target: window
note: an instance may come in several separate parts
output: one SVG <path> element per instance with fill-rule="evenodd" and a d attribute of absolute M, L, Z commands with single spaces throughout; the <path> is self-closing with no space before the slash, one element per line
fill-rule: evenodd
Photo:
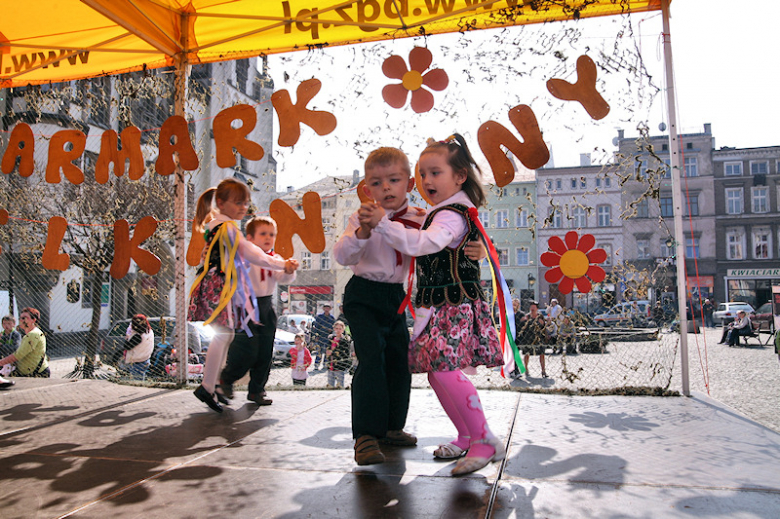
<path fill-rule="evenodd" d="M 586 212 L 584 208 L 580 206 L 572 208 L 572 228 L 582 228 L 587 227 L 587 221 Z"/>
<path fill-rule="evenodd" d="M 331 234 L 333 230 L 334 226 L 331 222 L 331 218 L 326 216 L 322 216 L 322 227 L 324 231 L 325 234 Z"/>
<path fill-rule="evenodd" d="M 578 185 L 578 182 L 576 178 L 572 178 L 571 181 L 571 188 L 572 190 L 576 190 Z"/>
<path fill-rule="evenodd" d="M 687 200 L 684 213 L 685 216 L 699 216 L 699 194 L 692 194 Z"/>
<path fill-rule="evenodd" d="M 769 211 L 768 194 L 768 188 L 765 186 L 752 187 L 752 213 L 765 213 Z"/>
<path fill-rule="evenodd" d="M 611 186 L 611 178 L 609 177 L 605 177 L 604 182 L 605 189 L 606 188 L 610 188 Z"/>
<path fill-rule="evenodd" d="M 490 220 L 489 211 L 480 211 L 479 214 L 480 219 L 482 224 L 484 228 L 489 228 L 490 224 Z"/>
<path fill-rule="evenodd" d="M 697 242 L 695 238 L 685 238 L 685 254 L 686 258 L 699 258 L 699 247 Z"/>
<path fill-rule="evenodd" d="M 301 270 L 311 270 L 311 252 L 302 252 L 301 259 Z"/>
<path fill-rule="evenodd" d="M 768 161 L 754 161 L 756 162 L 751 161 L 750 165 L 751 173 L 752 175 L 761 174 L 768 174 L 769 170 L 768 165 Z"/>
<path fill-rule="evenodd" d="M 605 250 L 606 254 L 606 258 L 602 265 L 607 266 L 611 266 L 612 264 L 612 245 L 610 244 L 601 244 L 596 247 L 601 248 Z"/>
<path fill-rule="evenodd" d="M 641 239 L 636 241 L 637 249 L 637 259 L 650 259 L 650 249 L 649 240 L 645 239 Z"/>
<path fill-rule="evenodd" d="M 606 227 L 611 226 L 611 206 L 607 205 L 599 205 L 597 209 L 598 221 L 598 227 Z"/>
<path fill-rule="evenodd" d="M 517 265 L 529 265 L 529 254 L 528 249 L 522 247 L 516 249 Z"/>
<path fill-rule="evenodd" d="M 727 236 L 727 259 L 732 260 L 740 260 L 744 259 L 744 234 L 737 230 L 727 231 L 726 238 Z"/>
<path fill-rule="evenodd" d="M 495 212 L 496 220 L 496 228 L 506 228 L 509 226 L 508 217 L 508 210 L 499 210 Z"/>
<path fill-rule="evenodd" d="M 583 191 L 584 190 L 587 188 L 587 179 L 584 177 L 580 177 L 580 187 Z"/>
<path fill-rule="evenodd" d="M 753 232 L 753 237 L 754 259 L 766 259 L 770 258 L 769 252 L 771 248 L 770 239 L 770 232 L 768 228 L 756 228 Z"/>
<path fill-rule="evenodd" d="M 330 270 L 330 261 L 329 252 L 322 252 L 320 255 L 320 270 Z"/>
<path fill-rule="evenodd" d="M 498 248 L 500 249 L 496 249 L 499 257 L 499 265 L 502 266 L 508 266 L 509 264 L 509 250 L 507 249 L 502 249 Z"/>
<path fill-rule="evenodd" d="M 521 228 L 528 228 L 528 210 L 521 208 L 517 208 L 516 217 L 516 227 Z"/>
<path fill-rule="evenodd" d="M 554 208 L 548 208 L 548 220 L 552 228 L 562 228 L 561 217 L 561 211 Z"/>
<path fill-rule="evenodd" d="M 743 214 L 743 205 L 742 188 L 725 188 L 726 200 L 726 214 Z"/>
<path fill-rule="evenodd" d="M 596 185 L 596 188 L 600 188 L 602 185 L 602 180 L 600 177 L 596 177 L 595 181 Z"/>
<path fill-rule="evenodd" d="M 562 180 L 560 179 L 556 179 L 556 190 L 561 190 L 562 188 Z"/>
<path fill-rule="evenodd" d="M 546 180 L 545 183 L 545 187 L 547 191 L 551 191 L 552 189 L 552 181 L 548 180 Z"/>
<path fill-rule="evenodd" d="M 645 197 L 637 203 L 636 208 L 636 212 L 637 212 L 636 216 L 639 218 L 647 218 L 649 215 L 649 200 Z"/>
<path fill-rule="evenodd" d="M 724 165 L 724 176 L 740 176 L 743 174 L 742 163 L 740 162 L 725 162 Z"/>
<path fill-rule="evenodd" d="M 697 157 L 685 157 L 684 160 L 684 173 L 686 177 L 694 177 L 698 176 L 698 172 Z"/>

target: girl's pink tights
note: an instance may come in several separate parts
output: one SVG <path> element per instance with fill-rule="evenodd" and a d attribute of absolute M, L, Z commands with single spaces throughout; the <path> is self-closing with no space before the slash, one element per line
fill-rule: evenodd
<path fill-rule="evenodd" d="M 446 412 L 458 431 L 458 438 L 451 443 L 462 449 L 470 449 L 466 457 L 490 457 L 495 453 L 495 449 L 490 444 L 476 443 L 477 441 L 494 437 L 487 424 L 477 391 L 469 379 L 459 370 L 446 372 L 429 372 L 428 377 L 431 385 Z"/>

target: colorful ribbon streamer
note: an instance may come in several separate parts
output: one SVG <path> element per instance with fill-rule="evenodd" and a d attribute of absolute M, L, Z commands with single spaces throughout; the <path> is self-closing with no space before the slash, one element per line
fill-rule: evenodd
<path fill-rule="evenodd" d="M 513 365 L 517 366 L 520 373 L 525 373 L 526 369 L 521 359 L 520 353 L 514 339 L 516 333 L 514 317 L 508 314 L 508 310 L 512 308 L 511 296 L 505 279 L 500 271 L 498 254 L 493 244 L 482 225 L 476 208 L 469 208 L 468 213 L 472 221 L 479 231 L 488 252 L 488 261 L 491 270 L 493 293 L 492 306 L 498 302 L 500 319 L 500 341 L 504 358 L 504 365 L 501 372 L 502 376 L 506 377 L 507 368 L 511 373 Z"/>

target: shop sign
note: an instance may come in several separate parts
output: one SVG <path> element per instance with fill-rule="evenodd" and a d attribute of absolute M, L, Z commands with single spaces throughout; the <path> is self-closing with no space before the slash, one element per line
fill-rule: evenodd
<path fill-rule="evenodd" d="M 304 294 L 308 295 L 315 294 L 333 294 L 333 286 L 294 286 L 289 288 L 290 294 Z"/>
<path fill-rule="evenodd" d="M 729 277 L 743 277 L 747 278 L 764 277 L 780 277 L 780 268 L 758 268 L 756 269 L 728 269 L 726 275 Z"/>

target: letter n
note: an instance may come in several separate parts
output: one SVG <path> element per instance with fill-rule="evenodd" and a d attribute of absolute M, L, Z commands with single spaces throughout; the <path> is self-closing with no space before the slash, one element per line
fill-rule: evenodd
<path fill-rule="evenodd" d="M 315 192 L 308 192 L 303 195 L 302 206 L 305 216 L 302 220 L 295 211 L 286 203 L 279 199 L 273 200 L 270 205 L 270 216 L 275 219 L 278 225 L 278 233 L 275 251 L 285 258 L 290 258 L 294 253 L 292 242 L 292 236 L 297 233 L 308 250 L 314 253 L 321 253 L 325 248 L 325 239 L 321 216 L 321 201 L 319 195 Z"/>

